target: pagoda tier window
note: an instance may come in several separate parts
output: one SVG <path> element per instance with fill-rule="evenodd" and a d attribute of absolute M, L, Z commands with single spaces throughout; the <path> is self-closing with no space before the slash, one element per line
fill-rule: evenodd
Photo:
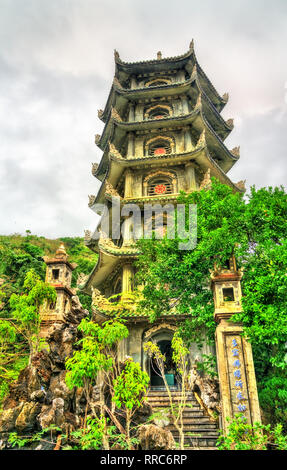
<path fill-rule="evenodd" d="M 144 115 L 145 119 L 161 119 L 169 117 L 172 115 L 172 112 L 170 107 L 166 105 L 156 105 L 146 110 L 145 114 Z"/>
<path fill-rule="evenodd" d="M 235 300 L 234 295 L 234 289 L 232 288 L 224 288 L 222 289 L 223 295 L 223 300 L 229 302 L 233 301 Z"/>
<path fill-rule="evenodd" d="M 116 302 L 120 300 L 120 297 L 122 293 L 122 276 L 118 277 L 114 285 L 113 293 L 112 296 L 118 296 L 111 299 L 109 299 L 113 302 Z"/>
<path fill-rule="evenodd" d="M 148 82 L 145 83 L 146 88 L 147 87 L 162 86 L 171 84 L 171 80 L 170 79 L 158 77 L 148 81 Z"/>
<path fill-rule="evenodd" d="M 172 153 L 171 146 L 170 142 L 167 140 L 160 139 L 151 143 L 148 148 L 148 154 L 152 156 L 156 156 L 168 154 Z"/>
<path fill-rule="evenodd" d="M 150 196 L 154 196 L 167 194 L 171 194 L 175 191 L 173 191 L 173 186 L 172 182 L 170 178 L 157 178 L 150 181 L 149 182 L 147 192 L 149 197 Z"/>
<path fill-rule="evenodd" d="M 59 278 L 59 273 L 60 273 L 59 269 L 52 269 L 52 274 L 53 280 L 58 280 Z"/>

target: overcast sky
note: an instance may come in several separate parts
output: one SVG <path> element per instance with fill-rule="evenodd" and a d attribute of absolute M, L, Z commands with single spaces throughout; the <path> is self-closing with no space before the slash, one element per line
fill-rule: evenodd
<path fill-rule="evenodd" d="M 235 118 L 235 128 L 226 141 L 228 149 L 240 144 L 241 158 L 229 174 L 233 181 L 246 179 L 248 185 L 265 186 L 285 185 L 287 173 L 287 53 L 287 0 L 236 0 L 101 0 L 0 0 L 0 234 L 24 233 L 27 228 L 33 233 L 53 238 L 61 236 L 83 236 L 84 229 L 94 230 L 96 216 L 88 207 L 88 194 L 96 194 L 99 185 L 91 173 L 91 163 L 100 161 L 101 152 L 94 143 L 94 135 L 102 132 L 103 124 L 97 117 L 97 110 L 104 107 L 114 74 L 113 50 L 117 49 L 125 62 L 155 58 L 158 50 L 168 57 L 185 53 L 193 37 L 199 63 L 220 94 L 229 92 L 229 102 L 222 114 L 225 119 Z"/>

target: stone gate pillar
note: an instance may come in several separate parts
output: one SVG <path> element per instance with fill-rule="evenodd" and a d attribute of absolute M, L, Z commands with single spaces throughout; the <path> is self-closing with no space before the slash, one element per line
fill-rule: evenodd
<path fill-rule="evenodd" d="M 215 335 L 216 343 L 217 363 L 219 379 L 222 410 L 222 426 L 225 434 L 227 432 L 228 424 L 227 418 L 231 419 L 237 414 L 242 413 L 250 424 L 261 421 L 253 359 L 251 344 L 242 336 L 242 326 L 238 323 L 232 322 L 232 316 L 242 310 L 241 301 L 241 281 L 242 273 L 236 270 L 235 260 L 231 259 L 226 268 L 213 273 L 212 278 L 212 284 L 214 296 L 215 311 L 214 316 L 215 320 L 218 324 Z"/>

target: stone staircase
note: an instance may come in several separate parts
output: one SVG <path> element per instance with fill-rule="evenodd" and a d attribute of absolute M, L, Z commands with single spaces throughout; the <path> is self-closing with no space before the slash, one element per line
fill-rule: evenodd
<path fill-rule="evenodd" d="M 218 427 L 218 423 L 212 420 L 205 410 L 203 410 L 192 392 L 188 392 L 188 397 L 185 408 L 183 412 L 183 416 L 185 440 L 185 450 L 215 450 L 216 441 L 219 435 Z M 162 387 L 154 387 L 149 390 L 147 397 L 148 401 L 152 407 L 154 412 L 161 411 L 169 408 L 169 398 L 166 390 Z M 179 402 L 181 395 L 181 391 L 174 389 L 171 392 L 173 403 Z M 167 427 L 172 433 L 176 442 L 179 442 L 179 435 L 174 425 L 170 424 Z"/>

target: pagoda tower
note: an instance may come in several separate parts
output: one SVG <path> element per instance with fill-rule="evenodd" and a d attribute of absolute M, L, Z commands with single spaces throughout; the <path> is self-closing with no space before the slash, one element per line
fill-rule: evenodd
<path fill-rule="evenodd" d="M 41 321 L 41 335 L 46 337 L 49 327 L 56 322 L 62 322 L 65 313 L 70 311 L 71 303 L 71 297 L 76 294 L 72 288 L 71 290 L 72 271 L 78 266 L 74 263 L 70 263 L 68 260 L 68 256 L 64 244 L 61 243 L 56 252 L 55 256 L 51 257 L 44 257 L 44 260 L 47 266 L 45 282 L 56 288 L 57 297 L 56 302 L 46 303 L 41 307 L 40 313 Z"/>
<path fill-rule="evenodd" d="M 239 159 L 239 146 L 229 150 L 224 142 L 233 128 L 233 119 L 224 120 L 220 114 L 228 100 L 228 93 L 220 96 L 198 63 L 192 41 L 187 52 L 179 57 L 163 58 L 160 51 L 154 60 L 131 63 L 123 62 L 115 50 L 115 75 L 105 108 L 97 112 L 104 125 L 102 134 L 96 136 L 95 142 L 103 153 L 100 163 L 92 165 L 92 175 L 102 182 L 97 196 L 89 196 L 89 206 L 95 210 L 101 204 L 108 208 L 109 220 L 113 218 L 112 198 L 117 198 L 122 208 L 127 203 L 143 208 L 144 204 L 175 204 L 181 190 L 189 193 L 209 187 L 213 176 L 236 192 L 245 192 L 244 182 L 233 183 L 228 176 L 228 172 Z M 216 351 L 206 342 L 200 351 L 195 344 L 190 347 L 190 365 L 194 365 L 204 354 L 217 354 L 217 358 L 222 408 L 222 427 L 226 430 L 227 420 L 241 410 L 245 411 L 249 422 L 260 421 L 260 417 L 251 347 L 241 336 L 242 328 L 227 321 L 235 313 L 241 310 L 241 293 L 240 286 L 241 274 L 237 272 L 235 262 L 231 260 L 227 268 L 214 275 L 211 281 L 214 292 L 215 320 L 218 324 L 216 338 Z M 98 261 L 82 289 L 93 296 L 96 302 L 115 295 L 127 301 L 133 289 L 134 265 L 138 252 L 130 238 L 130 227 L 125 216 L 120 219 L 122 229 L 120 238 L 113 238 L 112 223 L 108 234 L 103 230 L 98 238 L 87 232 L 85 237 L 87 246 L 99 254 Z M 170 355 L 171 339 L 179 323 L 186 319 L 186 315 L 164 315 L 151 325 L 144 314 L 129 313 L 126 320 L 130 335 L 121 343 L 119 350 L 120 360 L 130 355 L 150 375 L 152 388 L 161 385 L 154 374 L 151 360 L 144 354 L 144 345 L 146 341 L 154 340 L 166 355 L 168 367 L 167 374 L 170 385 L 176 387 L 176 376 Z M 203 440 L 211 448 L 216 443 L 216 433 L 211 422 Z M 233 370 L 232 354 L 239 343 L 240 365 Z M 97 311 L 93 318 L 100 323 L 109 317 Z M 233 373 L 245 375 L 242 381 L 236 379 Z M 235 388 L 240 383 L 244 390 Z"/>
<path fill-rule="evenodd" d="M 91 209 L 97 204 L 106 204 L 110 209 L 112 196 L 120 198 L 121 204 L 134 203 L 142 207 L 144 203 L 159 203 L 163 204 L 176 202 L 179 192 L 183 190 L 188 193 L 209 185 L 211 175 L 239 192 L 244 192 L 244 182 L 234 183 L 226 175 L 239 158 L 239 146 L 229 151 L 223 142 L 233 129 L 233 119 L 224 120 L 220 113 L 228 100 L 228 94 L 219 95 L 201 68 L 196 58 L 192 41 L 187 53 L 179 57 L 165 58 L 158 51 L 156 60 L 132 63 L 124 63 L 115 50 L 115 75 L 110 93 L 104 110 L 98 111 L 99 118 L 105 123 L 102 135 L 96 135 L 96 143 L 103 153 L 100 163 L 92 165 L 92 175 L 102 182 L 97 196 L 89 196 Z M 113 241 L 111 232 L 99 240 L 95 240 L 88 232 L 86 243 L 91 249 L 99 253 L 98 263 L 85 285 L 85 290 L 91 294 L 91 287 L 99 289 L 106 297 L 119 293 L 129 293 L 132 288 L 134 272 L 133 262 L 136 257 L 136 251 L 131 245 L 129 237 L 124 237 L 128 230 L 124 231 L 123 236 L 119 239 Z"/>

